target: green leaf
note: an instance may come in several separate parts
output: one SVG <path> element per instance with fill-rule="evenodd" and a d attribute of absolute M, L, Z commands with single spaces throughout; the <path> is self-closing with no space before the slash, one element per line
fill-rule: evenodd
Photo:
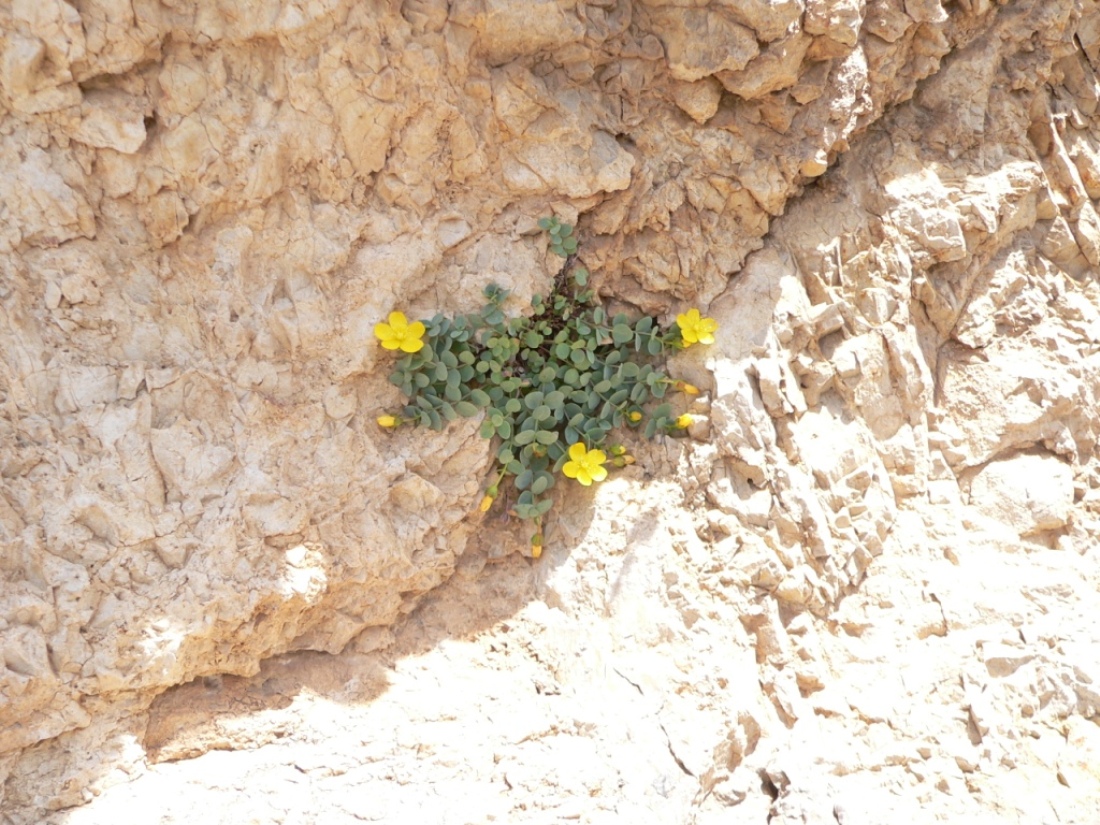
<path fill-rule="evenodd" d="M 549 445 L 555 443 L 558 438 L 558 432 L 551 430 L 544 430 L 537 432 L 535 438 L 538 443 L 544 445 Z"/>
<path fill-rule="evenodd" d="M 507 463 L 506 468 L 507 472 L 513 475 L 519 475 L 523 470 L 523 468 L 519 461 L 513 460 Z"/>
<path fill-rule="evenodd" d="M 448 403 L 443 403 L 439 409 L 444 419 L 449 422 L 457 419 L 458 415 L 454 407 Z"/>
<path fill-rule="evenodd" d="M 506 402 L 505 407 L 506 413 L 513 414 L 520 412 L 523 406 L 519 400 L 515 398 L 510 398 Z"/>
<path fill-rule="evenodd" d="M 434 368 L 433 375 L 435 381 L 440 382 L 445 382 L 448 377 L 448 370 L 447 366 L 441 363 L 437 363 Z"/>
<path fill-rule="evenodd" d="M 448 384 L 444 389 L 444 396 L 448 402 L 458 402 L 462 400 L 461 390 L 460 390 L 458 385 Z"/>
<path fill-rule="evenodd" d="M 568 224 L 561 224 L 560 229 L 559 236 L 562 238 L 566 238 L 573 234 L 573 227 Z"/>
<path fill-rule="evenodd" d="M 467 401 L 458 401 L 454 406 L 454 410 L 463 417 L 467 418 L 475 416 L 478 412 L 478 408 Z M 483 432 L 487 425 L 493 430 L 493 422 L 485 421 L 482 426 Z M 483 437 L 492 438 L 491 434 Z"/>
<path fill-rule="evenodd" d="M 550 407 L 544 404 L 536 408 L 531 414 L 533 419 L 540 422 L 550 417 L 552 414 Z"/>
<path fill-rule="evenodd" d="M 506 465 L 514 459 L 514 455 L 511 449 L 507 447 L 502 447 L 498 453 L 498 462 L 503 465 Z"/>
<path fill-rule="evenodd" d="M 518 475 L 515 481 L 516 488 L 520 490 L 526 490 L 531 486 L 534 479 L 534 475 L 531 469 L 526 469 Z"/>
<path fill-rule="evenodd" d="M 655 337 L 651 337 L 647 345 L 647 349 L 650 355 L 656 356 L 660 354 L 662 350 L 662 345 L 660 340 Z"/>
<path fill-rule="evenodd" d="M 582 267 L 581 267 L 574 271 L 573 275 L 575 283 L 579 286 L 582 287 L 586 286 L 588 282 L 589 274 L 588 270 Z"/>
<path fill-rule="evenodd" d="M 543 403 L 544 394 L 540 391 L 534 391 L 527 394 L 524 399 L 525 406 L 530 410 L 534 410 Z"/>
<path fill-rule="evenodd" d="M 425 373 L 417 373 L 414 377 L 414 381 L 417 387 L 422 389 L 428 387 L 432 380 Z"/>
<path fill-rule="evenodd" d="M 503 439 L 510 439 L 512 435 L 513 429 L 512 423 L 506 420 L 496 426 L 499 434 Z"/>
<path fill-rule="evenodd" d="M 554 390 L 544 395 L 544 403 L 549 406 L 554 410 L 558 410 L 563 406 L 565 399 L 565 394 L 559 390 Z"/>
<path fill-rule="evenodd" d="M 535 507 L 535 512 L 536 516 L 542 516 L 550 509 L 553 503 L 552 499 L 547 499 L 538 503 Z"/>
<path fill-rule="evenodd" d="M 544 217 L 538 220 L 538 226 L 545 231 L 550 229 L 553 224 L 552 219 Z"/>
<path fill-rule="evenodd" d="M 486 407 L 490 405 L 491 401 L 489 394 L 479 388 L 470 390 L 468 398 L 470 402 L 479 407 Z"/>
<path fill-rule="evenodd" d="M 604 380 L 599 382 L 593 387 L 593 391 L 601 394 L 606 393 L 611 390 L 612 386 L 611 382 L 608 380 Z"/>
<path fill-rule="evenodd" d="M 617 323 L 612 329 L 612 339 L 615 344 L 623 344 L 632 340 L 634 336 L 633 330 L 626 323 Z"/>
<path fill-rule="evenodd" d="M 514 443 L 519 446 L 523 446 L 532 443 L 535 439 L 536 434 L 535 431 L 528 430 L 516 433 L 514 440 Z"/>
<path fill-rule="evenodd" d="M 533 495 L 540 495 L 548 489 L 553 481 L 553 477 L 548 474 L 541 474 L 536 478 L 534 479 L 530 488 Z"/>

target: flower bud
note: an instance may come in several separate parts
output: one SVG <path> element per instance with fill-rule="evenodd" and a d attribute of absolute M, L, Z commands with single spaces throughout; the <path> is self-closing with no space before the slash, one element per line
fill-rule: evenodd
<path fill-rule="evenodd" d="M 612 456 L 623 456 L 626 452 L 626 448 L 622 445 L 613 445 L 609 447 L 609 451 Z"/>
<path fill-rule="evenodd" d="M 398 424 L 398 420 L 392 415 L 383 415 L 376 418 L 378 426 L 385 428 L 395 428 Z"/>
<path fill-rule="evenodd" d="M 485 495 L 481 501 L 478 509 L 481 512 L 487 512 L 491 507 L 494 501 L 494 497 L 490 495 Z"/>
<path fill-rule="evenodd" d="M 693 418 L 689 413 L 684 413 L 676 419 L 675 427 L 681 429 L 687 429 L 693 422 Z"/>
<path fill-rule="evenodd" d="M 675 385 L 676 389 L 688 395 L 694 396 L 699 395 L 700 391 L 697 387 L 689 383 L 682 381 L 677 381 Z"/>
<path fill-rule="evenodd" d="M 634 423 L 640 422 L 643 416 L 640 411 L 632 411 L 627 414 L 627 418 Z"/>

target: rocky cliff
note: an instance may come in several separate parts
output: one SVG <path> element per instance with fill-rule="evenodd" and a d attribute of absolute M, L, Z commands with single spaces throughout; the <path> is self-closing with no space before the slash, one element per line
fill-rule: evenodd
<path fill-rule="evenodd" d="M 834 822 L 933 821 L 1094 823 L 1100 791 L 1100 520 L 1100 289 L 1100 9 L 1085 0 L 366 0 L 8 0 L 0 5 L 0 817 L 13 823 L 191 822 L 198 804 L 233 822 Z M 541 560 L 529 560 L 517 525 L 475 512 L 491 452 L 470 421 L 441 432 L 379 430 L 373 418 L 399 401 L 372 326 L 394 308 L 416 317 L 473 310 L 489 281 L 511 289 L 516 313 L 558 268 L 536 221 L 549 213 L 576 224 L 595 287 L 609 304 L 666 317 L 696 305 L 721 322 L 717 345 L 676 355 L 671 370 L 703 388 L 690 438 L 633 445 L 639 462 L 590 492 L 562 489 Z"/>

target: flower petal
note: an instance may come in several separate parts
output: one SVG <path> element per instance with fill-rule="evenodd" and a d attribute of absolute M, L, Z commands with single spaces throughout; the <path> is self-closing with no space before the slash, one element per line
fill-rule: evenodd
<path fill-rule="evenodd" d="M 591 480 L 598 482 L 603 481 L 608 476 L 608 471 L 603 466 L 598 466 L 591 469 L 589 473 Z"/>
<path fill-rule="evenodd" d="M 393 331 L 390 325 L 384 322 L 380 322 L 375 325 L 374 330 L 375 336 L 381 340 L 385 340 L 389 338 L 393 337 Z"/>
<path fill-rule="evenodd" d="M 587 449 L 582 442 L 577 442 L 570 447 L 568 452 L 569 456 L 574 462 L 579 461 L 586 455 Z"/>
<path fill-rule="evenodd" d="M 401 350 L 407 353 L 414 353 L 423 348 L 424 342 L 418 338 L 405 338 L 399 345 Z"/>
<path fill-rule="evenodd" d="M 390 326 L 396 331 L 402 331 L 408 327 L 408 322 L 406 316 L 401 311 L 394 311 L 389 314 L 388 319 Z"/>
<path fill-rule="evenodd" d="M 562 474 L 569 478 L 574 479 L 578 478 L 578 472 L 580 468 L 578 464 L 572 461 L 565 464 L 562 468 Z"/>
<path fill-rule="evenodd" d="M 577 481 L 584 486 L 590 486 L 592 483 L 592 478 L 587 469 L 582 469 L 576 477 Z"/>
<path fill-rule="evenodd" d="M 422 322 L 416 321 L 408 326 L 408 335 L 419 338 L 425 334 L 426 328 Z"/>
<path fill-rule="evenodd" d="M 607 456 L 605 452 L 601 450 L 593 450 L 588 451 L 587 455 L 590 460 L 590 466 L 597 466 L 604 463 L 607 459 Z"/>
<path fill-rule="evenodd" d="M 397 338 L 392 337 L 381 340 L 382 347 L 389 350 L 395 350 L 401 348 L 401 340 Z"/>

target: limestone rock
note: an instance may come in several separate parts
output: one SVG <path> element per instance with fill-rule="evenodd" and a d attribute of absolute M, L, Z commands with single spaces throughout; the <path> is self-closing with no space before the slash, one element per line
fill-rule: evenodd
<path fill-rule="evenodd" d="M 197 809 L 227 821 L 842 822 L 902 819 L 1093 823 L 1100 642 L 1096 630 L 1100 407 L 1100 210 L 1100 13 L 1070 0 L 1016 4 L 927 0 L 436 0 L 213 3 L 17 0 L 0 5 L 0 742 L 0 818 L 15 825 L 193 821 Z M 540 561 L 523 558 L 522 524 L 474 512 L 493 453 L 470 420 L 438 433 L 379 430 L 374 417 L 400 403 L 372 326 L 395 308 L 415 318 L 475 309 L 489 281 L 510 289 L 509 313 L 549 290 L 556 272 L 536 220 L 552 213 L 577 226 L 583 261 L 603 299 L 668 320 L 691 305 L 720 322 L 717 344 L 677 353 L 669 369 L 700 387 L 688 438 L 631 444 L 637 463 L 588 493 L 562 489 Z"/>
<path fill-rule="evenodd" d="M 1052 455 L 1022 455 L 996 460 L 983 467 L 972 479 L 970 485 L 970 503 L 984 514 L 1015 530 L 1022 536 L 1064 527 L 1068 523 L 1074 499 L 1072 468 Z"/>

